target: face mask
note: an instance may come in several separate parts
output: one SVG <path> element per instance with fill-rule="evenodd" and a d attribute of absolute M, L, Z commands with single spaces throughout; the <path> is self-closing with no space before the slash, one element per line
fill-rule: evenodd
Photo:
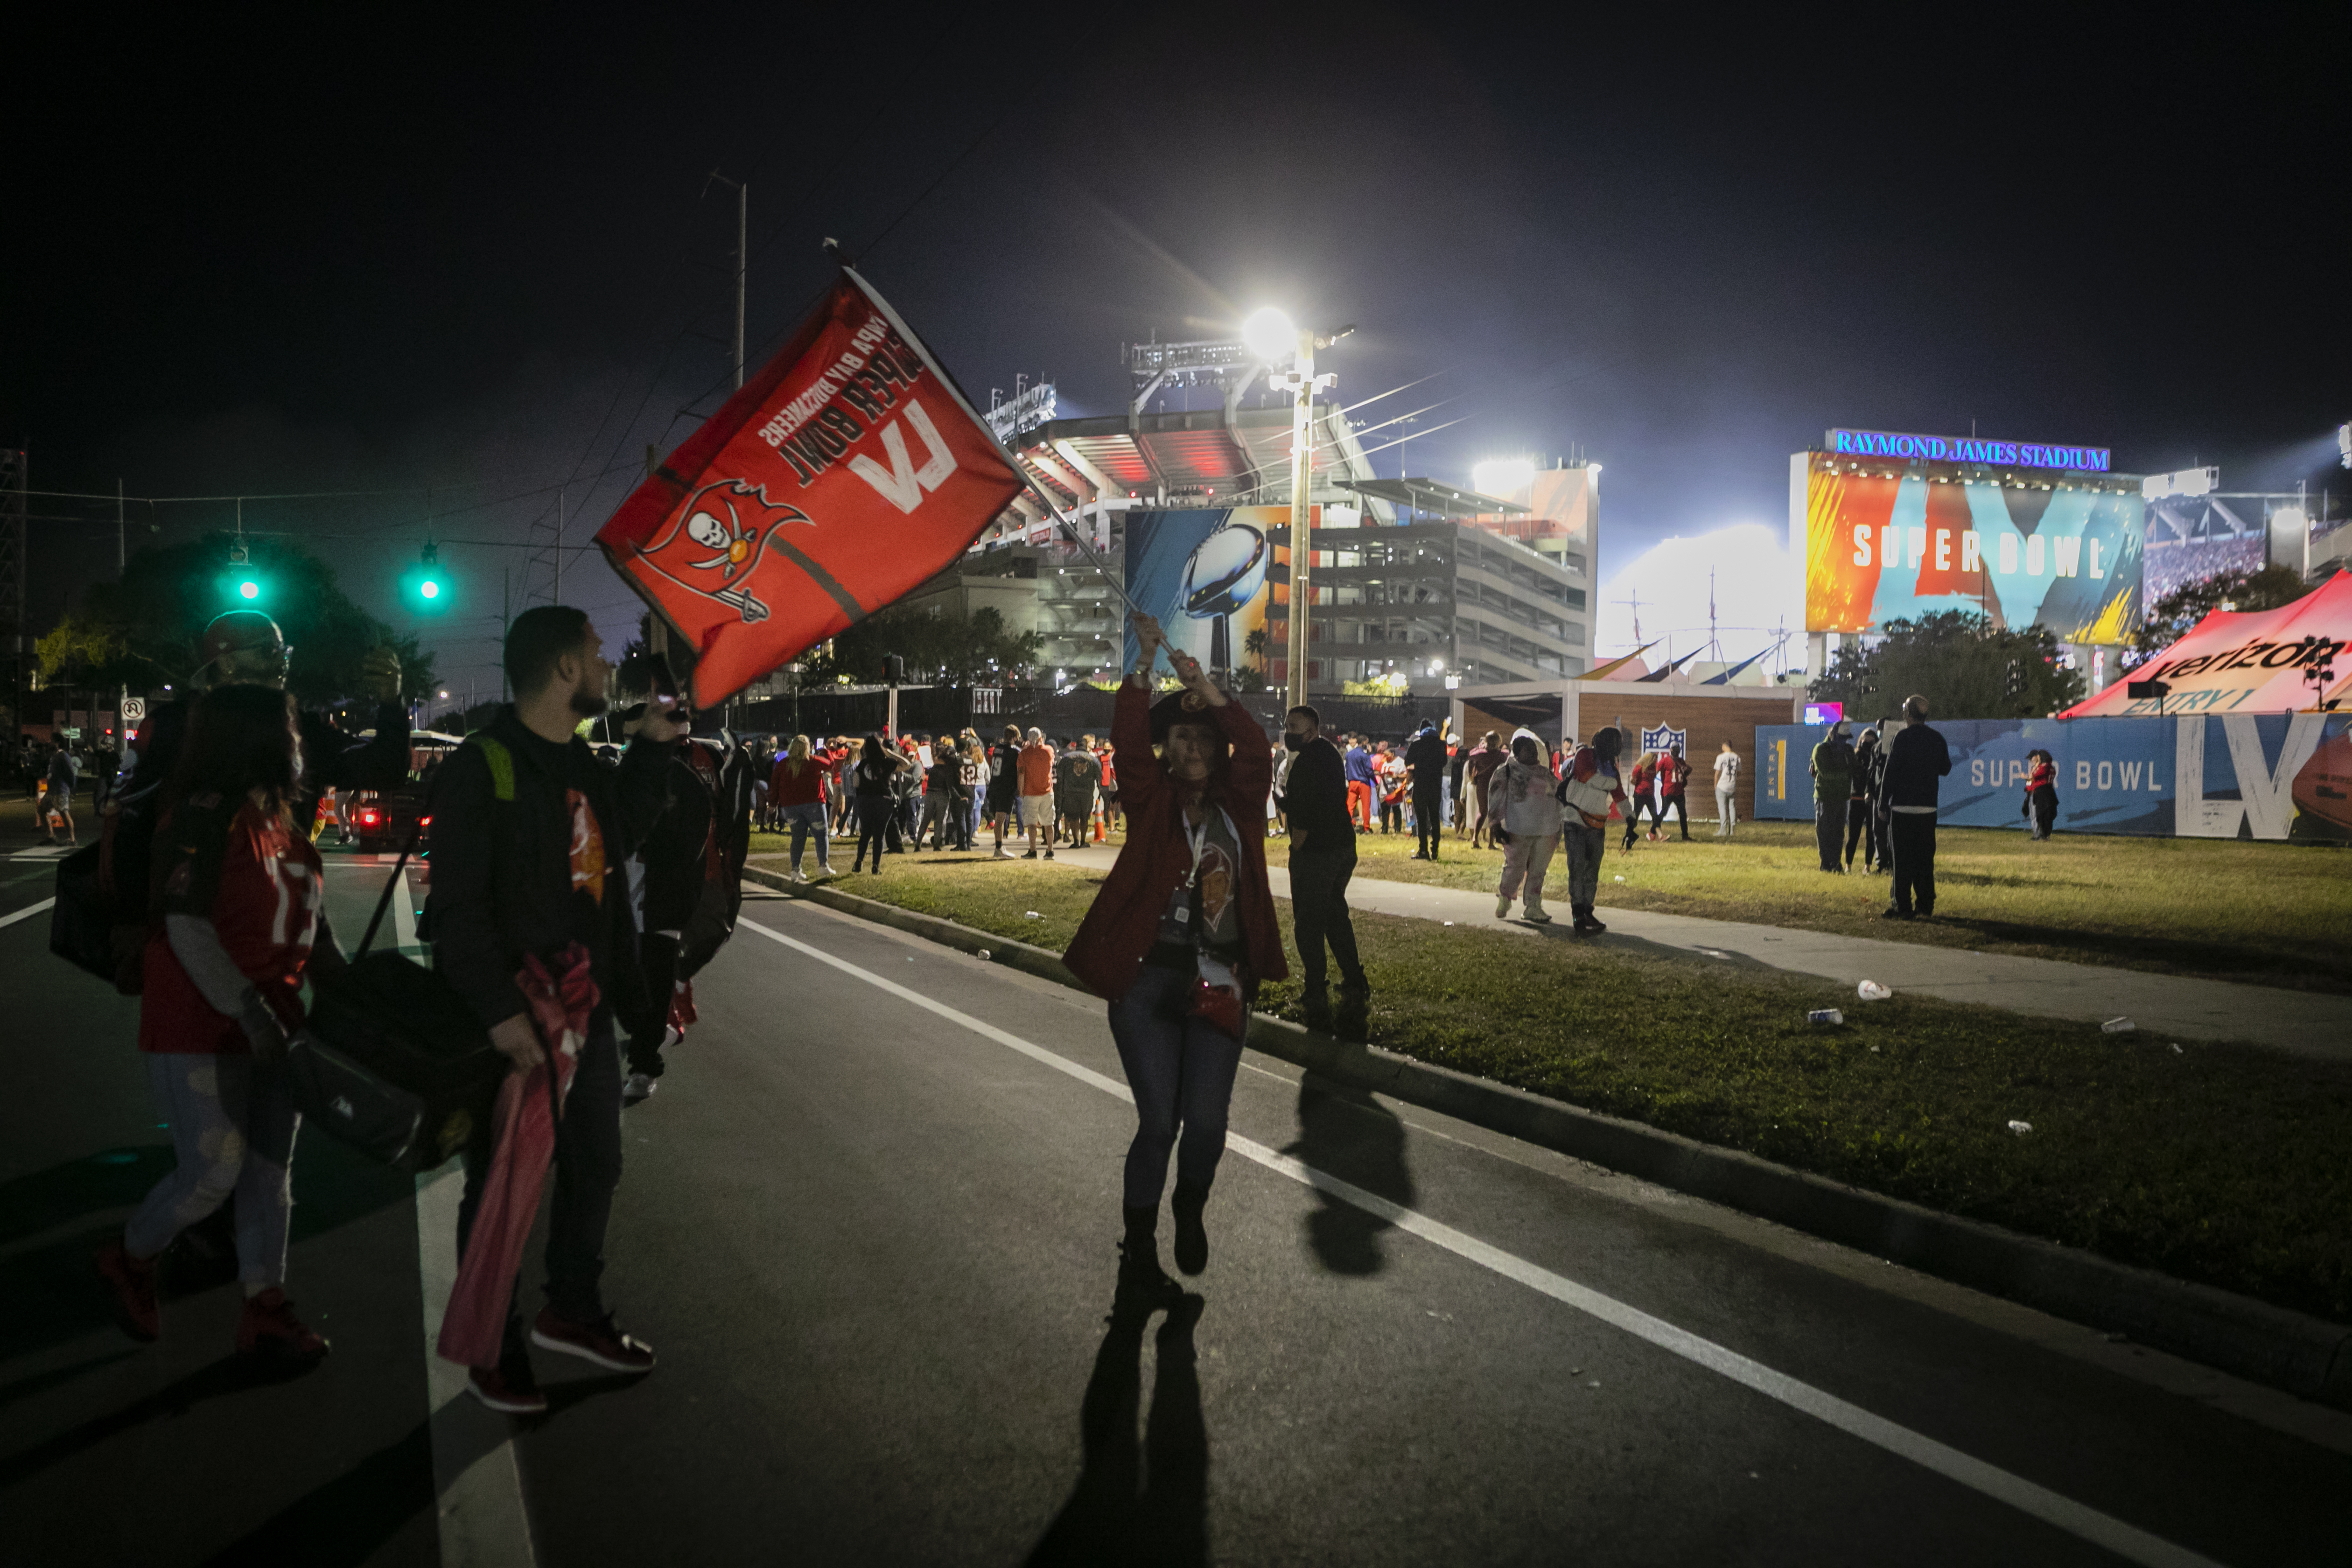
<path fill-rule="evenodd" d="M 1296 732 L 1285 731 L 1283 737 L 1284 743 L 1286 749 L 1293 752 L 1302 751 L 1308 740 Z"/>

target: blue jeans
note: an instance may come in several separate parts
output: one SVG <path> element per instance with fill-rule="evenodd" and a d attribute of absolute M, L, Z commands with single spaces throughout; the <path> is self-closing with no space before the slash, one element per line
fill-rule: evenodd
<path fill-rule="evenodd" d="M 1145 963 L 1125 994 L 1109 1006 L 1109 1024 L 1138 1110 L 1139 1128 L 1126 1157 L 1123 1202 L 1128 1208 L 1158 1208 L 1172 1150 L 1181 1184 L 1207 1190 L 1224 1149 L 1228 1109 L 1242 1046 L 1207 1020 L 1186 1013 L 1196 975 Z"/>
<path fill-rule="evenodd" d="M 824 803 L 808 803 L 784 807 L 784 816 L 791 825 L 791 870 L 799 871 L 805 841 L 811 834 L 814 835 L 817 849 L 817 861 L 821 870 L 829 872 L 828 808 Z"/>
<path fill-rule="evenodd" d="M 244 1054 L 158 1053 L 144 1058 L 155 1106 L 169 1121 L 177 1163 L 149 1193 L 124 1229 L 124 1240 L 132 1256 L 149 1259 L 162 1253 L 181 1230 L 207 1217 L 234 1194 L 236 1249 L 242 1282 L 272 1286 L 284 1283 L 290 1209 L 290 1163 L 299 1121 L 281 1075 Z"/>

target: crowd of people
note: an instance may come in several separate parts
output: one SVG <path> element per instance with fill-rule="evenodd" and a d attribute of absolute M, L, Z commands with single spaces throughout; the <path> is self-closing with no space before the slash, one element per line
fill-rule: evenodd
<path fill-rule="evenodd" d="M 21 738 L 8 754 L 8 764 L 27 800 L 31 802 L 46 845 L 72 845 L 79 843 L 74 808 L 77 795 L 87 784 L 92 810 L 102 809 L 110 795 L 121 756 L 117 749 L 104 740 L 52 742 L 27 735 Z"/>
<path fill-rule="evenodd" d="M 496 1342 L 468 1364 L 468 1391 L 497 1411 L 541 1412 L 533 1348 L 633 1375 L 653 1368 L 653 1350 L 620 1328 L 600 1289 L 606 1225 L 620 1179 L 623 1108 L 649 1096 L 696 1016 L 692 981 L 731 932 L 751 827 L 790 831 L 794 879 L 810 839 L 824 874 L 834 839 L 855 840 L 852 871 L 919 846 L 971 849 L 985 829 L 1000 859 L 1118 839 L 1116 858 L 1065 957 L 1072 973 L 1103 998 L 1139 1117 L 1124 1170 L 1120 1290 L 1156 1300 L 1178 1289 L 1159 1264 L 1156 1223 L 1172 1162 L 1174 1262 L 1191 1275 L 1207 1266 L 1206 1211 L 1250 1006 L 1263 984 L 1288 974 L 1266 868 L 1268 837 L 1287 836 L 1290 902 L 1308 1025 L 1364 1040 L 1370 993 L 1347 901 L 1362 837 L 1412 831 L 1415 858 L 1437 858 L 1446 828 L 1504 851 L 1496 912 L 1542 923 L 1549 863 L 1564 850 L 1573 931 L 1597 934 L 1596 897 L 1612 816 L 1660 837 L 1692 771 L 1676 747 L 1631 759 L 1614 726 L 1554 748 L 1526 728 L 1465 745 L 1426 723 L 1401 746 L 1325 730 L 1314 706 L 1291 707 L 1275 738 L 1142 615 L 1134 619 L 1141 657 L 1117 693 L 1110 734 L 1049 739 L 1038 729 L 759 741 L 696 724 L 671 698 L 620 713 L 626 748 L 592 748 L 583 731 L 609 708 L 612 668 L 584 612 L 544 605 L 515 618 L 503 650 L 514 701 L 439 764 L 432 794 L 432 893 L 421 923 L 440 983 L 474 1016 L 513 1086 L 564 1082 L 541 1307 L 527 1326 L 512 1281 L 499 1279 Z M 160 706 L 142 727 L 100 819 L 121 989 L 142 998 L 138 1041 L 177 1160 L 95 1260 L 134 1337 L 158 1338 L 157 1260 L 177 1237 L 234 1203 L 234 1247 L 247 1300 L 236 1339 L 239 1354 L 302 1367 L 330 1349 L 286 1296 L 289 1205 L 302 1096 L 284 1065 L 305 1037 L 305 982 L 332 979 L 348 963 L 329 923 L 317 838 L 323 794 L 398 784 L 413 764 L 396 659 L 369 661 L 377 729 L 362 739 L 298 708 L 284 688 L 289 651 L 268 617 L 244 611 L 215 622 L 200 648 L 195 699 Z M 1864 843 L 1866 865 L 1890 864 L 1895 911 L 1933 913 L 1934 797 L 1949 753 L 1914 698 L 1899 731 L 1851 748 L 1835 730 L 1812 756 L 1823 868 Z M 509 1122 L 485 1112 L 469 1122 L 457 1243 L 466 1261 Z M 1715 768 L 1724 833 L 1738 763 L 1727 745 Z M 1159 692 L 1152 670 L 1164 649 L 1180 689 Z M 2029 812 L 2051 795 L 2044 768 L 2029 787 Z"/>
<path fill-rule="evenodd" d="M 1808 762 L 1814 786 L 1816 834 L 1821 869 L 1825 873 L 1850 874 L 1859 846 L 1865 873 L 1885 872 L 1891 879 L 1890 902 L 1883 918 L 1903 920 L 1933 917 L 1936 901 L 1934 876 L 1935 839 L 1939 781 L 1950 772 L 1951 757 L 1943 735 L 1929 726 L 1927 701 L 1916 695 L 1906 700 L 1898 717 L 1891 715 L 1849 742 L 1843 720 L 1832 723 Z M 2049 752 L 2037 749 L 2028 756 L 2034 764 L 2026 787 L 2026 813 L 2035 822 L 2034 837 L 2047 838 L 2057 804 Z"/>

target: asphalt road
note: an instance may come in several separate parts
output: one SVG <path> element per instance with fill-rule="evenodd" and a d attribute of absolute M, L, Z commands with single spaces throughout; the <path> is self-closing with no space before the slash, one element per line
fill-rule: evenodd
<path fill-rule="evenodd" d="M 47 956 L 40 916 L 0 929 L 10 1110 L 0 1160 L 0 1289 L 13 1321 L 0 1368 L 0 1516 L 36 1563 L 401 1563 L 514 1561 L 524 1539 L 540 1564 L 797 1563 L 2346 1563 L 2352 1551 L 2352 1421 L 1417 1110 L 1352 1093 L 1252 1054 L 1236 1087 L 1229 1152 L 1209 1211 L 1213 1258 L 1182 1309 L 1139 1322 L 1111 1314 L 1120 1163 L 1132 1124 L 1099 1003 L 809 905 L 763 900 L 697 989 L 702 1018 L 651 1101 L 626 1113 L 626 1173 L 609 1238 L 608 1297 L 662 1361 L 642 1383 L 578 1374 L 542 1356 L 553 1413 L 513 1425 L 436 1392 L 424 1342 L 451 1187 L 388 1176 L 307 1130 L 299 1151 L 292 1293 L 337 1345 L 326 1367 L 292 1384 L 249 1386 L 226 1361 L 235 1288 L 186 1268 L 159 1347 L 137 1348 L 112 1329 L 85 1258 L 168 1160 L 131 1045 L 134 1006 Z M 334 858 L 331 908 L 351 941 L 383 868 Z M 0 861 L 0 920 L 47 892 L 37 864 Z"/>

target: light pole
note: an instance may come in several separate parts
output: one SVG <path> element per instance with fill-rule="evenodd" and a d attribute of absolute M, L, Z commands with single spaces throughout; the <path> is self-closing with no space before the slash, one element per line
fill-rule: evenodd
<path fill-rule="evenodd" d="M 1311 617 L 1311 541 L 1312 400 L 1317 389 L 1336 384 L 1336 375 L 1317 375 L 1314 354 L 1353 331 L 1352 324 L 1321 335 L 1310 329 L 1297 328 L 1284 312 L 1270 307 L 1254 313 L 1244 325 L 1244 342 L 1270 365 L 1288 353 L 1296 360 L 1288 377 L 1268 376 L 1268 386 L 1294 391 L 1292 471 L 1293 495 L 1289 545 L 1287 703 L 1294 707 L 1307 703 L 1307 659 Z"/>

